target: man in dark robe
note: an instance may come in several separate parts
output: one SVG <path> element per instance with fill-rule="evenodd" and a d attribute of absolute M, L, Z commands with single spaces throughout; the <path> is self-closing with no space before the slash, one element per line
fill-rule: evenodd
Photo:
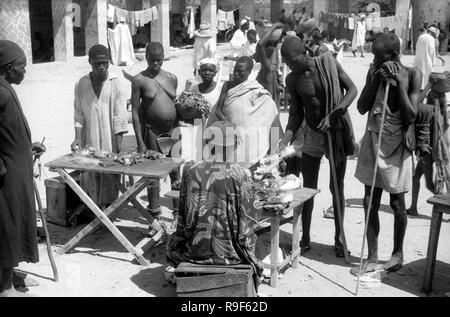
<path fill-rule="evenodd" d="M 39 259 L 37 244 L 37 236 L 36 213 L 34 198 L 33 179 L 33 153 L 41 153 L 46 150 L 41 144 L 37 143 L 32 144 L 30 130 L 17 96 L 11 84 L 19 85 L 23 81 L 27 61 L 23 50 L 13 42 L 2 40 L 0 44 L 0 264 L 1 274 L 0 297 L 8 297 L 21 295 L 15 288 L 13 284 L 13 268 L 17 267 L 20 262 L 26 262 L 37 263 Z"/>

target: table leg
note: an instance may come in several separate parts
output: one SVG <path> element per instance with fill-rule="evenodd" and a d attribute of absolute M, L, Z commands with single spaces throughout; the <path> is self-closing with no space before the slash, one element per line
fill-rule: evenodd
<path fill-rule="evenodd" d="M 298 268 L 299 263 L 300 247 L 300 234 L 301 216 L 303 209 L 303 205 L 300 206 L 293 209 L 293 229 L 292 250 L 292 268 Z"/>
<path fill-rule="evenodd" d="M 442 219 L 443 214 L 439 210 L 439 208 L 435 206 L 433 209 L 432 219 L 430 225 L 430 230 L 428 246 L 426 263 L 424 281 L 422 291 L 429 294 L 432 290 L 432 283 L 434 272 L 439 238 Z"/>
<path fill-rule="evenodd" d="M 83 238 L 91 232 L 102 222 L 113 234 L 118 240 L 138 261 L 141 265 L 148 266 L 148 261 L 144 258 L 115 226 L 108 217 L 129 201 L 130 197 L 134 197 L 146 187 L 150 180 L 145 178 L 143 178 L 138 182 L 123 195 L 118 198 L 112 205 L 103 212 L 82 189 L 70 175 L 64 169 L 57 169 L 58 172 L 64 180 L 74 191 L 80 198 L 94 213 L 98 218 L 93 221 L 84 228 L 61 249 L 58 253 L 63 254 L 72 248 Z"/>
<path fill-rule="evenodd" d="M 280 220 L 278 216 L 274 216 L 276 217 L 272 217 L 271 222 L 271 287 L 277 287 L 278 283 L 278 264 L 279 260 L 278 258 L 279 240 L 279 236 Z"/>

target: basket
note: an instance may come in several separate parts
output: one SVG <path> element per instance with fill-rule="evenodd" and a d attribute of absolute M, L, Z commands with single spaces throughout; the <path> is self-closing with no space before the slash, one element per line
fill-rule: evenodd
<path fill-rule="evenodd" d="M 450 72 L 447 72 L 443 73 L 432 73 L 430 77 L 432 82 L 432 85 L 431 90 L 440 93 L 446 93 L 450 92 Z"/>
<path fill-rule="evenodd" d="M 176 105 L 177 114 L 178 118 L 184 121 L 190 121 L 196 119 L 202 119 L 208 116 L 210 111 L 210 106 L 209 102 L 205 100 L 202 94 L 194 92 L 184 92 L 177 101 L 175 107 Z"/>

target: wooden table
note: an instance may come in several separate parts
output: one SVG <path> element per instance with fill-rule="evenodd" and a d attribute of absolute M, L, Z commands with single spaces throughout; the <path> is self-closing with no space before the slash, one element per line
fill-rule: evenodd
<path fill-rule="evenodd" d="M 89 159 L 80 159 L 70 155 L 66 155 L 48 163 L 45 166 L 59 173 L 64 180 L 97 217 L 96 219 L 86 226 L 57 252 L 63 254 L 70 250 L 82 239 L 90 233 L 99 225 L 102 223 L 107 227 L 116 238 L 141 265 L 148 267 L 149 263 L 143 256 L 143 247 L 150 242 L 153 238 L 146 238 L 136 246 L 132 245 L 113 223 L 110 219 L 120 208 L 131 202 L 141 215 L 148 219 L 153 229 L 157 231 L 159 237 L 161 237 L 162 229 L 157 220 L 152 217 L 141 204 L 137 201 L 136 196 L 149 185 L 153 179 L 163 179 L 180 166 L 182 162 L 177 162 L 170 159 L 163 159 L 158 161 L 146 160 L 142 163 L 128 167 L 123 166 L 119 163 L 107 160 Z M 106 174 L 112 174 L 133 176 L 142 177 L 127 190 L 122 184 L 121 191 L 124 193 L 106 209 L 103 212 L 81 187 L 77 183 L 66 170 L 75 170 L 85 172 L 96 172 Z M 105 163 L 105 167 L 100 166 L 98 162 Z"/>
<path fill-rule="evenodd" d="M 427 201 L 428 203 L 433 205 L 432 217 L 430 225 L 430 230 L 428 246 L 426 263 L 424 280 L 423 284 L 422 291 L 429 294 L 432 290 L 432 283 L 436 261 L 436 257 L 443 214 L 450 214 L 450 194 L 445 195 L 439 195 L 432 198 Z"/>
<path fill-rule="evenodd" d="M 292 263 L 292 268 L 298 268 L 300 252 L 300 231 L 301 217 L 304 203 L 313 198 L 321 191 L 306 188 L 302 188 L 292 192 L 294 195 L 294 200 L 287 209 L 280 213 L 264 210 L 261 222 L 270 222 L 271 242 L 271 265 L 263 264 L 264 268 L 271 269 L 271 287 L 277 287 L 278 283 L 278 275 L 280 271 L 288 265 Z M 292 254 L 279 264 L 278 254 L 280 231 L 280 222 L 290 222 L 291 218 L 293 223 L 292 246 Z"/>

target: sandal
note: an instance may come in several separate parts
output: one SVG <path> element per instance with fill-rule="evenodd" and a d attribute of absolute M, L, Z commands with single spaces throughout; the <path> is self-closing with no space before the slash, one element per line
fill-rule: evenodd
<path fill-rule="evenodd" d="M 344 249 L 342 247 L 338 246 L 334 246 L 334 250 L 337 258 L 345 258 L 345 256 Z M 346 251 L 348 252 L 348 256 L 352 255 L 350 251 Z"/>

